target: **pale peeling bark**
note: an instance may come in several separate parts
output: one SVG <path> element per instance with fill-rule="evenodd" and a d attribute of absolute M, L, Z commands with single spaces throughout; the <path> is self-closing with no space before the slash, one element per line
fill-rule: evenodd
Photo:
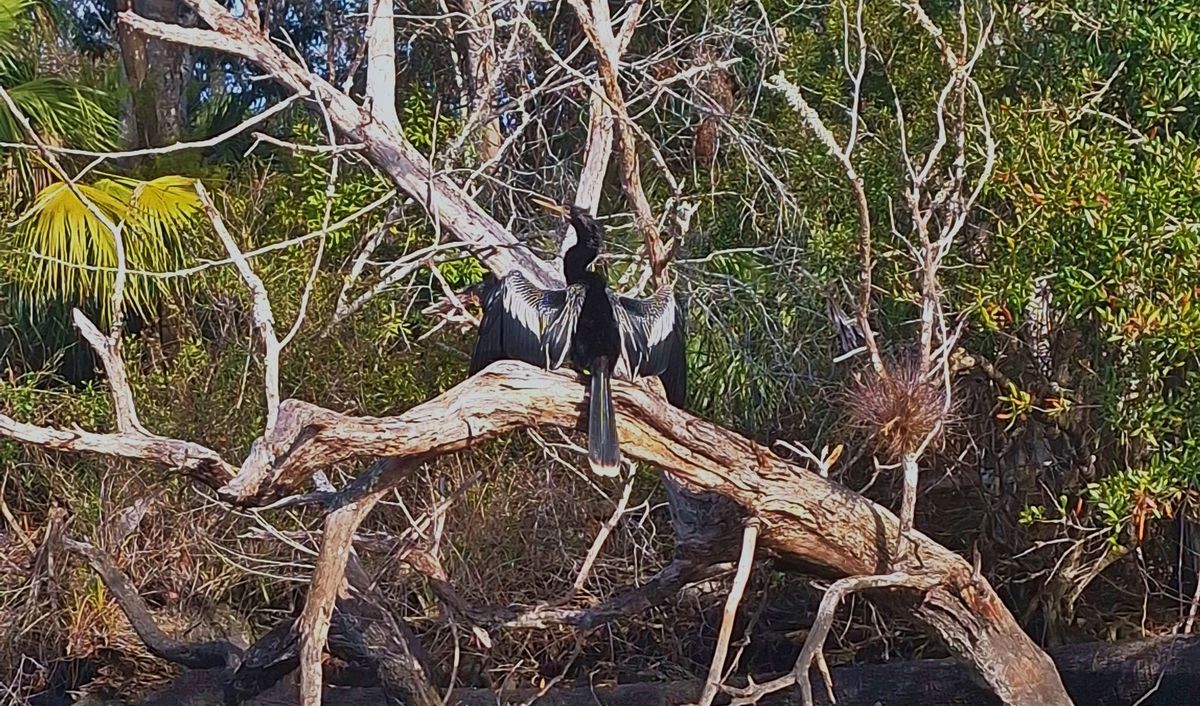
<path fill-rule="evenodd" d="M 623 453 L 634 459 L 659 466 L 693 487 L 730 498 L 762 521 L 761 545 L 789 561 L 822 574 L 840 576 L 877 574 L 890 570 L 936 577 L 936 585 L 926 591 L 897 591 L 887 596 L 889 605 L 931 628 L 978 678 L 1008 704 L 1050 706 L 1070 704 L 1052 663 L 1024 632 L 988 584 L 962 558 L 916 531 L 909 536 L 909 549 L 901 559 L 891 555 L 901 527 L 890 511 L 810 471 L 787 462 L 759 444 L 669 405 L 663 397 L 622 381 L 613 381 Z M 278 420 L 268 437 L 258 440 L 242 471 L 241 487 L 268 496 L 289 492 L 316 470 L 355 457 L 392 457 L 394 469 L 473 446 L 513 430 L 541 426 L 576 427 L 585 408 L 585 387 L 574 375 L 544 371 L 519 363 L 504 360 L 443 394 L 394 418 L 351 417 L 294 399 L 281 403 Z M 103 435 L 112 445 L 80 449 L 115 455 L 159 457 L 138 435 Z M 361 499 L 385 491 L 401 480 L 403 474 L 385 472 L 363 476 L 348 488 Z M 0 423 L 0 433 L 40 444 L 46 439 L 24 437 Z"/>
<path fill-rule="evenodd" d="M 366 94 L 370 102 L 370 109 L 372 117 L 399 134 L 401 127 L 396 108 L 396 78 L 394 0 L 372 0 L 370 4 L 369 19 L 367 27 L 367 61 Z"/>

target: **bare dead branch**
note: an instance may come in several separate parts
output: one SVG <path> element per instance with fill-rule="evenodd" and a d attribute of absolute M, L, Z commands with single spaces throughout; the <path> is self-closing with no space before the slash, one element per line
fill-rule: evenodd
<path fill-rule="evenodd" d="M 64 537 L 63 544 L 67 549 L 83 558 L 99 576 L 139 637 L 152 654 L 173 663 L 196 669 L 233 666 L 240 659 L 241 650 L 228 641 L 217 641 L 199 644 L 186 644 L 169 637 L 156 624 L 145 603 L 127 578 L 118 568 L 112 558 L 91 544 Z"/>
<path fill-rule="evenodd" d="M 0 436 L 58 451 L 82 452 L 149 462 L 182 472 L 197 479 L 214 488 L 219 488 L 235 475 L 236 469 L 221 458 L 215 451 L 191 442 L 137 432 L 104 434 L 77 430 L 66 430 L 27 424 L 0 413 Z"/>
<path fill-rule="evenodd" d="M 330 513 L 326 518 L 321 550 L 315 566 L 304 608 L 298 623 L 301 643 L 300 650 L 301 706 L 320 706 L 323 684 L 321 662 L 329 632 L 329 627 L 335 603 L 342 588 L 353 536 L 358 526 L 385 492 L 379 491 L 356 503 L 352 503 Z"/>
<path fill-rule="evenodd" d="M 759 526 L 758 520 L 752 518 L 744 529 L 742 549 L 733 583 L 725 605 L 716 645 L 708 674 L 697 706 L 711 706 L 720 689 L 723 680 L 724 668 L 729 644 L 741 599 L 749 579 L 755 556 Z"/>
<path fill-rule="evenodd" d="M 233 239 L 206 190 L 200 182 L 196 180 L 195 187 L 205 213 L 228 253 L 251 292 L 253 304 L 253 321 L 264 344 L 264 381 L 267 416 L 266 427 L 268 432 L 274 425 L 277 418 L 280 401 L 279 382 L 279 361 L 281 346 L 274 328 L 274 319 L 268 294 L 264 283 L 253 270 Z"/>
<path fill-rule="evenodd" d="M 366 31 L 367 59 L 367 71 L 365 92 L 372 117 L 399 135 L 401 127 L 396 108 L 396 71 L 395 40 L 394 0 L 370 0 Z"/>
<path fill-rule="evenodd" d="M 592 566 L 599 555 L 608 537 L 617 525 L 627 506 L 637 474 L 636 467 L 632 467 L 628 469 L 629 476 L 623 488 L 621 496 L 608 520 L 602 525 L 586 555 L 582 565 L 572 585 L 572 595 L 578 594 L 585 586 Z"/>
<path fill-rule="evenodd" d="M 119 20 L 133 29 L 162 40 L 219 51 L 244 58 L 256 64 L 292 92 L 305 94 L 324 103 L 332 122 L 350 141 L 363 143 L 371 160 L 401 188 L 423 204 L 440 224 L 466 243 L 498 275 L 519 267 L 531 280 L 543 286 L 557 285 L 562 279 L 548 264 L 538 259 L 512 235 L 486 213 L 445 175 L 434 171 L 428 161 L 409 143 L 391 129 L 374 119 L 348 95 L 304 68 L 257 30 L 233 17 L 217 0 L 187 0 L 211 30 L 192 28 L 149 20 L 129 11 L 120 13 Z"/>
<path fill-rule="evenodd" d="M 857 172 L 846 150 L 840 146 L 819 115 L 807 102 L 798 88 L 780 73 L 775 75 L 768 81 L 767 85 L 783 94 L 790 104 L 801 116 L 832 157 L 839 162 L 849 181 L 854 194 L 859 220 L 860 295 L 858 311 L 858 322 L 864 336 L 874 370 L 882 378 L 886 378 L 887 374 L 869 317 L 872 294 L 872 243 L 870 210 L 862 178 Z"/>
<path fill-rule="evenodd" d="M 211 148 L 223 143 L 252 127 L 266 121 L 287 109 L 305 95 L 297 93 L 287 97 L 274 105 L 248 118 L 237 125 L 214 136 L 199 140 L 177 142 L 169 145 L 131 150 L 102 152 L 50 145 L 32 145 L 24 143 L 0 142 L 0 149 L 43 150 L 56 154 L 75 156 L 90 157 L 95 160 L 75 177 L 76 181 L 93 168 L 106 161 L 115 161 L 167 154 L 185 150 Z"/>
<path fill-rule="evenodd" d="M 110 389 L 118 432 L 125 434 L 134 433 L 147 434 L 138 417 L 124 362 L 121 356 L 121 339 L 120 335 L 113 337 L 104 335 L 79 309 L 73 309 L 72 314 L 74 324 L 101 360 Z"/>

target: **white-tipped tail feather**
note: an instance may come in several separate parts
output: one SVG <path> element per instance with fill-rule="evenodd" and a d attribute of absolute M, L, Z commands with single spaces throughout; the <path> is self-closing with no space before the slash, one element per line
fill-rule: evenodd
<path fill-rule="evenodd" d="M 620 453 L 614 405 L 611 394 L 609 361 L 601 358 L 591 371 L 588 436 L 589 446 L 589 461 L 591 468 L 597 475 L 608 477 L 619 475 Z"/>

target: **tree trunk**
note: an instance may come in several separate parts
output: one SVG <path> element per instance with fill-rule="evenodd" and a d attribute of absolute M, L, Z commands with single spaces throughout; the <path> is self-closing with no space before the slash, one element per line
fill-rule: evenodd
<path fill-rule="evenodd" d="M 188 52 L 181 46 L 132 31 L 127 25 L 118 22 L 117 37 L 121 53 L 122 65 L 130 90 L 132 114 L 128 118 L 133 147 L 155 147 L 170 144 L 180 139 L 185 121 L 184 108 L 184 58 Z M 132 10 L 147 18 L 179 24 L 183 19 L 184 5 L 176 0 L 118 0 L 118 11 Z"/>
<path fill-rule="evenodd" d="M 490 99 L 493 95 L 493 85 L 497 78 L 494 69 L 494 46 L 495 26 L 490 3 L 480 0 L 465 0 L 463 2 L 468 86 L 472 111 L 488 112 Z M 483 122 L 480 146 L 480 162 L 485 163 L 493 159 L 498 152 L 502 141 L 498 119 L 491 114 Z"/>

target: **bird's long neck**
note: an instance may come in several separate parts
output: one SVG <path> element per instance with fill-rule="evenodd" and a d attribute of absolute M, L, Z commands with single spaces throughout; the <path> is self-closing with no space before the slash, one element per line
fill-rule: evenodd
<path fill-rule="evenodd" d="M 568 285 L 584 282 L 590 273 L 588 268 L 596 258 L 597 254 L 595 249 L 586 247 L 581 241 L 567 251 L 564 257 L 564 275 Z"/>
<path fill-rule="evenodd" d="M 599 253 L 602 237 L 599 224 L 585 213 L 572 213 L 570 221 L 576 233 L 577 241 L 564 255 L 564 275 L 568 284 L 582 283 L 589 279 L 589 267 L 595 260 Z"/>

